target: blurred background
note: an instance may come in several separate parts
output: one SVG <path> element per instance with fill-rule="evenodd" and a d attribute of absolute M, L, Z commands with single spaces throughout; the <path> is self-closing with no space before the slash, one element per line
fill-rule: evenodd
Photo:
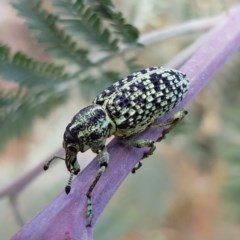
<path fill-rule="evenodd" d="M 148 159 L 143 161 L 143 167 L 134 175 L 130 175 L 121 186 L 100 218 L 95 231 L 95 239 L 102 240 L 133 240 L 137 239 L 164 240 L 240 240 L 240 119 L 239 70 L 240 58 L 238 53 L 232 57 L 209 83 L 208 85 L 188 107 L 189 114 L 181 125 L 162 142 L 158 144 L 154 155 Z M 48 112 L 42 112 L 26 130 L 6 140 L 2 139 L 0 157 L 0 227 L 0 233 L 1 239 L 8 239 L 21 228 L 21 225 L 32 219 L 62 191 L 68 178 L 64 163 L 60 162 L 46 172 L 40 171 L 43 161 L 51 158 L 62 146 L 62 136 L 66 126 L 74 114 L 87 105 L 106 83 L 96 83 L 91 81 L 77 87 L 72 86 L 67 97 L 62 103 L 52 107 Z M 233 6 L 240 3 L 236 0 L 167 0 L 130 0 L 114 0 L 113 2 L 129 22 L 139 29 L 141 37 L 154 30 L 160 30 L 194 20 L 209 19 L 209 21 Z M 7 0 L 0 2 L 0 41 L 9 45 L 13 53 L 20 50 L 41 61 L 51 61 L 51 55 L 43 52 L 43 48 L 34 38 L 26 26 L 22 18 L 18 17 L 14 9 Z M 192 32 L 150 44 L 130 52 L 135 64 L 141 68 L 165 65 L 171 60 L 182 50 L 201 37 L 207 29 Z M 128 72 L 121 59 L 115 58 L 107 63 L 107 68 L 117 70 L 124 75 Z M 0 78 L 0 89 L 14 92 L 18 87 L 15 82 Z M 79 156 L 82 168 L 87 165 L 94 155 L 90 151 Z M 23 189 L 17 186 L 18 179 L 29 174 L 35 177 L 24 180 L 28 185 Z M 20 120 L 27 123 L 27 119 L 17 119 L 11 122 L 13 128 L 17 128 Z M 53 11 L 53 7 L 47 1 L 43 1 L 45 10 Z M 10 192 L 7 187 L 12 183 L 16 183 Z M 31 112 L 27 112 L 26 118 L 31 116 Z M 58 63 L 63 63 L 59 60 L 54 61 Z M 8 126 L 2 121 L 1 125 Z M 0 108 L 3 112 L 2 106 L 0 101 Z"/>

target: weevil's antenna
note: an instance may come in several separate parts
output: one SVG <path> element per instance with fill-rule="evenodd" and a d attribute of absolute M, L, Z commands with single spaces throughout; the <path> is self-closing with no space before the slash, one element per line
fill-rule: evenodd
<path fill-rule="evenodd" d="M 74 174 L 74 172 L 71 172 L 68 182 L 67 187 L 66 185 L 65 190 L 66 194 L 70 194 L 69 193 L 71 190 L 71 186 Z"/>
<path fill-rule="evenodd" d="M 65 159 L 57 156 L 55 156 L 47 162 L 44 166 L 43 168 L 45 171 L 48 170 L 49 167 L 52 162 L 56 159 L 58 159 L 66 161 Z"/>

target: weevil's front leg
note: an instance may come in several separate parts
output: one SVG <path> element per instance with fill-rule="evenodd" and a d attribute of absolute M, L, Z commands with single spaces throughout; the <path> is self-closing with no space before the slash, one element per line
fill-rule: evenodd
<path fill-rule="evenodd" d="M 157 140 L 157 142 L 159 142 L 165 138 L 166 134 L 167 134 L 174 128 L 175 128 L 178 123 L 186 116 L 188 112 L 186 110 L 182 110 L 178 112 L 173 116 L 173 117 L 164 122 L 158 124 L 154 124 L 149 127 L 154 128 L 159 128 L 165 126 L 169 126 L 169 127 L 163 130 L 162 134 Z"/>
<path fill-rule="evenodd" d="M 100 170 L 99 168 L 98 173 L 97 175 L 90 186 L 86 194 L 87 198 L 87 212 L 86 214 L 88 221 L 87 227 L 91 227 L 92 220 L 93 216 L 93 206 L 91 196 L 92 198 L 92 193 L 94 189 L 100 178 L 104 172 L 108 165 L 109 157 L 109 155 L 105 146 L 104 147 L 104 148 L 98 152 L 99 158 Z"/>
<path fill-rule="evenodd" d="M 156 148 L 154 144 L 155 142 L 152 140 L 148 139 L 132 140 L 120 139 L 124 144 L 139 148 L 147 147 L 151 148 L 146 152 L 144 153 L 142 158 L 141 160 L 148 157 L 149 156 L 153 154 L 153 153 Z M 142 164 L 140 161 L 137 166 L 132 169 L 132 173 L 135 173 L 142 165 Z"/>

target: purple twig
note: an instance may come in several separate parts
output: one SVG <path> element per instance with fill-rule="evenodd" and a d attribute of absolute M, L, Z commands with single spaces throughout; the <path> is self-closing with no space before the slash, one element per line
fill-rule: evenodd
<path fill-rule="evenodd" d="M 93 227 L 89 228 L 85 227 L 87 223 L 85 218 L 86 206 L 86 198 L 85 193 L 96 175 L 98 170 L 98 163 L 96 158 L 92 161 L 76 179 L 73 183 L 71 193 L 68 195 L 62 193 L 47 207 L 36 217 L 22 228 L 11 240 L 22 240 L 29 239 L 34 240 L 41 239 L 56 240 L 71 239 L 88 240 L 93 239 L 93 228 L 98 218 L 107 204 L 122 182 L 141 158 L 146 149 L 137 149 L 124 146 L 115 139 L 107 147 L 110 154 L 110 161 L 107 169 L 94 190 L 93 197 L 94 210 Z M 203 45 L 181 69 L 184 72 L 188 75 L 191 83 L 189 93 L 181 104 L 165 117 L 162 121 L 166 120 L 176 112 L 187 105 L 202 89 L 206 85 L 208 81 L 219 69 L 230 56 L 240 48 L 240 5 L 230 10 L 229 17 L 213 29 L 209 37 Z M 156 140 L 161 134 L 163 129 L 150 129 L 140 136 Z"/>

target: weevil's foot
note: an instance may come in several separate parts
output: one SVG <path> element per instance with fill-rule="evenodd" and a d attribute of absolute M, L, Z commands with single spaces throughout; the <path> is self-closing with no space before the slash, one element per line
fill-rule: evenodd
<path fill-rule="evenodd" d="M 90 223 L 85 226 L 88 228 L 92 227 L 91 223 Z"/>
<path fill-rule="evenodd" d="M 142 167 L 142 163 L 141 162 L 137 162 L 139 163 L 132 169 L 132 173 L 135 174 L 138 169 Z"/>
<path fill-rule="evenodd" d="M 188 111 L 187 110 L 183 110 L 183 117 L 185 117 L 188 113 Z"/>
<path fill-rule="evenodd" d="M 164 129 L 161 136 L 155 141 L 160 142 L 164 139 L 165 139 L 165 138 L 167 134 L 170 130 L 167 128 L 168 129 Z"/>
<path fill-rule="evenodd" d="M 68 195 L 69 194 L 71 190 L 71 186 L 69 185 L 68 184 L 65 188 L 65 193 Z"/>
<path fill-rule="evenodd" d="M 152 155 L 154 152 L 156 148 L 156 146 L 154 144 L 153 142 L 153 144 L 150 148 L 149 151 L 145 152 L 144 153 L 142 159 L 146 158 Z"/>
<path fill-rule="evenodd" d="M 155 147 L 154 142 L 152 142 L 151 146 L 150 144 L 150 148 L 146 153 L 145 151 L 141 160 L 148 157 L 153 154 L 154 150 L 155 152 L 156 146 Z M 132 172 L 133 174 L 136 173 L 137 170 L 142 167 L 142 163 L 140 160 L 137 165 L 132 169 Z"/>

